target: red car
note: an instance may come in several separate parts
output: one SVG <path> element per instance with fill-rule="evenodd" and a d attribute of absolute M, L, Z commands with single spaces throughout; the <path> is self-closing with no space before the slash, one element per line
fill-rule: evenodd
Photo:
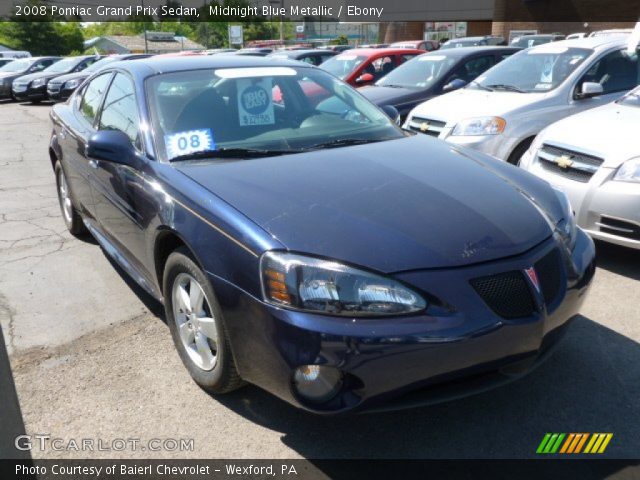
<path fill-rule="evenodd" d="M 438 42 L 434 40 L 409 40 L 405 41 L 396 42 L 390 45 L 390 48 L 417 49 L 429 52 L 430 51 L 439 50 L 440 46 Z"/>
<path fill-rule="evenodd" d="M 359 87 L 371 84 L 386 75 L 398 66 L 418 55 L 424 54 L 423 50 L 400 48 L 386 48 L 382 49 L 354 49 L 348 50 L 322 63 L 320 67 L 353 86 Z"/>

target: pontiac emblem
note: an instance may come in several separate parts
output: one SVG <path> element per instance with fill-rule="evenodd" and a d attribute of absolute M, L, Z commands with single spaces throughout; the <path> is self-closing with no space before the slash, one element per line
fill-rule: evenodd
<path fill-rule="evenodd" d="M 420 126 L 420 130 L 423 132 L 425 132 L 427 131 L 429 127 L 429 123 L 427 122 L 422 122 Z"/>
<path fill-rule="evenodd" d="M 572 166 L 574 162 L 569 156 L 565 155 L 561 156 L 556 158 L 556 164 L 561 168 L 566 169 Z"/>
<path fill-rule="evenodd" d="M 536 271 L 534 267 L 531 267 L 524 270 L 524 271 L 532 284 L 535 288 L 538 293 L 540 293 L 540 286 L 538 278 Z"/>

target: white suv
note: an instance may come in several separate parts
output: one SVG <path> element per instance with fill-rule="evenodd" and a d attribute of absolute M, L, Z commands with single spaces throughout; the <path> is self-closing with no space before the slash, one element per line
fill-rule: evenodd
<path fill-rule="evenodd" d="M 493 67 L 464 88 L 427 101 L 414 108 L 408 115 L 404 128 L 441 138 L 449 142 L 470 147 L 516 164 L 539 132 L 548 125 L 570 115 L 606 104 L 616 99 L 640 83 L 640 71 L 637 53 L 628 54 L 629 36 L 610 37 L 606 36 L 555 42 L 523 50 Z"/>

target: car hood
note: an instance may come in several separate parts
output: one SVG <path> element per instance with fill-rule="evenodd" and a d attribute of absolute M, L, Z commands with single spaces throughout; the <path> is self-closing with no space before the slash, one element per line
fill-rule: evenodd
<path fill-rule="evenodd" d="M 20 77 L 20 80 L 24 82 L 31 82 L 37 79 L 43 78 L 48 80 L 65 74 L 62 72 L 53 73 L 47 72 L 37 72 Z"/>
<path fill-rule="evenodd" d="M 56 81 L 62 83 L 75 79 L 82 79 L 86 78 L 91 74 L 87 73 L 80 72 L 76 72 L 74 73 L 64 74 L 56 77 Z"/>
<path fill-rule="evenodd" d="M 523 93 L 496 91 L 492 92 L 471 88 L 465 88 L 439 96 L 419 105 L 412 111 L 413 115 L 446 122 L 448 126 L 453 126 L 461 119 L 465 118 L 485 116 L 503 116 L 524 107 L 528 107 L 545 96 L 545 94 L 537 93 Z"/>
<path fill-rule="evenodd" d="M 605 167 L 616 168 L 629 159 L 640 155 L 640 147 L 635 140 L 638 135 L 638 125 L 640 125 L 640 108 L 612 103 L 571 116 L 553 124 L 540 134 L 540 141 L 546 143 L 603 158 Z"/>
<path fill-rule="evenodd" d="M 291 250 L 342 260 L 386 272 L 414 269 L 461 266 L 521 254 L 548 238 L 553 233 L 548 220 L 508 175 L 512 172 L 530 182 L 532 195 L 542 198 L 555 195 L 543 181 L 508 165 L 505 173 L 498 173 L 490 166 L 493 162 L 499 169 L 506 169 L 496 160 L 459 149 L 421 134 L 392 141 L 267 158 L 209 163 L 196 162 L 175 164 L 176 168 L 233 206 Z"/>
<path fill-rule="evenodd" d="M 3 79 L 12 77 L 16 77 L 16 78 L 24 75 L 24 73 L 20 72 L 0 72 L 0 79 Z"/>
<path fill-rule="evenodd" d="M 390 105 L 394 105 L 421 99 L 426 99 L 429 95 L 429 90 L 420 90 L 397 87 L 373 86 L 366 86 L 359 89 L 359 92 L 372 102 L 379 106 Z"/>

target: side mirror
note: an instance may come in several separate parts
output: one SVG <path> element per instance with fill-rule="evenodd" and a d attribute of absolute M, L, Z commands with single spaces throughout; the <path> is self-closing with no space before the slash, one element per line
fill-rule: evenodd
<path fill-rule="evenodd" d="M 603 94 L 604 90 L 601 84 L 593 82 L 584 82 L 581 87 L 580 91 L 577 98 L 583 99 L 590 98 Z"/>
<path fill-rule="evenodd" d="M 444 92 L 448 92 L 456 90 L 465 87 L 468 83 L 462 79 L 456 78 L 444 85 L 442 91 Z"/>
<path fill-rule="evenodd" d="M 383 105 L 381 108 L 384 112 L 396 125 L 400 125 L 401 118 L 399 113 L 397 109 L 392 105 Z"/>
<path fill-rule="evenodd" d="M 370 73 L 364 73 L 355 80 L 356 85 L 357 84 L 362 84 L 369 83 L 374 81 L 374 76 Z"/>
<path fill-rule="evenodd" d="M 135 149 L 128 136 L 122 132 L 113 130 L 100 130 L 91 136 L 88 143 L 86 153 L 87 157 L 92 159 L 106 161 L 114 163 L 133 166 L 136 158 L 136 154 Z"/>

